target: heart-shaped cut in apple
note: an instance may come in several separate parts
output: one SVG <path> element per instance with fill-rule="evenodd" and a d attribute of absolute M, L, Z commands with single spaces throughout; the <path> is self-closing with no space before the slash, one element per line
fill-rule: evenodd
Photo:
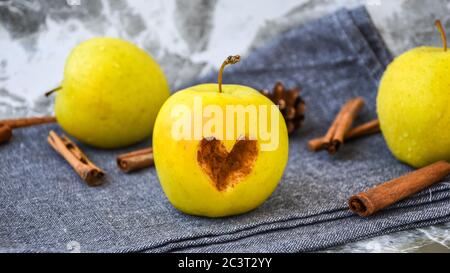
<path fill-rule="evenodd" d="M 229 187 L 235 185 L 248 175 L 252 170 L 255 162 L 258 156 L 258 144 L 256 140 L 241 139 L 236 142 L 229 153 L 221 141 L 214 138 L 210 139 L 203 138 L 200 142 L 197 154 L 197 159 L 198 163 L 202 169 L 210 178 L 216 188 L 220 191 L 224 191 Z"/>

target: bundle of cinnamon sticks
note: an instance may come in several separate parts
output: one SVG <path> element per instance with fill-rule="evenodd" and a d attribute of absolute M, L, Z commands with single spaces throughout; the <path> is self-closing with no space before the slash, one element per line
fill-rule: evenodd
<path fill-rule="evenodd" d="M 324 136 L 308 141 L 308 148 L 312 151 L 326 150 L 331 154 L 335 154 L 342 145 L 344 141 L 379 132 L 380 131 L 379 124 L 377 119 L 368 122 L 354 128 L 351 127 L 358 114 L 364 105 L 364 99 L 360 97 L 357 97 L 346 102 L 342 107 L 333 122 Z"/>

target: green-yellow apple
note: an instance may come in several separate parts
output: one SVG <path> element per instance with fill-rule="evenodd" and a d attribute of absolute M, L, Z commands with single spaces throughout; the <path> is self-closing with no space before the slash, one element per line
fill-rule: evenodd
<path fill-rule="evenodd" d="M 278 108 L 267 98 L 255 89 L 240 85 L 221 85 L 222 68 L 228 63 L 238 62 L 238 56 L 228 58 L 220 70 L 218 84 L 201 84 L 177 92 L 166 101 L 158 114 L 154 129 L 153 138 L 154 160 L 159 179 L 165 194 L 174 207 L 188 214 L 211 217 L 220 217 L 244 213 L 257 207 L 269 197 L 276 187 L 282 176 L 288 158 L 288 136 L 285 122 Z"/>
<path fill-rule="evenodd" d="M 164 75 L 158 64 L 144 51 L 131 43 L 119 39 L 109 38 L 95 38 L 84 42 L 75 47 L 69 56 L 65 65 L 64 76 L 61 87 L 56 91 L 55 110 L 57 120 L 64 130 L 81 141 L 90 145 L 103 148 L 113 148 L 125 146 L 142 140 L 151 135 L 156 116 L 161 106 L 170 95 L 168 85 Z"/>
<path fill-rule="evenodd" d="M 392 153 L 401 161 L 415 167 L 421 167 L 440 160 L 450 161 L 450 51 L 447 52 L 445 34 L 441 26 L 440 28 L 444 43 L 444 48 L 426 47 L 421 47 L 413 49 L 396 58 L 388 67 L 383 76 L 379 89 L 377 100 L 377 110 L 383 135 Z M 441 24 L 437 22 L 438 27 Z"/>

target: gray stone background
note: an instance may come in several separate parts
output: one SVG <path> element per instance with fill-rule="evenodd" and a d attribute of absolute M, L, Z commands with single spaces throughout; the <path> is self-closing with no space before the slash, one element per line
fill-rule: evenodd
<path fill-rule="evenodd" d="M 72 48 L 81 41 L 97 36 L 109 36 L 120 37 L 135 43 L 149 52 L 162 66 L 168 78 L 172 90 L 213 68 L 217 68 L 228 54 L 244 55 L 285 30 L 331 12 L 341 7 L 366 6 L 392 53 L 397 55 L 413 47 L 426 44 L 442 45 L 433 23 L 439 17 L 450 32 L 450 0 L 244 0 L 129 0 L 0 0 L 0 119 L 5 118 L 48 114 L 52 113 L 52 101 L 42 95 L 45 91 L 57 86 L 62 78 L 65 59 Z M 326 251 L 367 252 L 448 251 L 450 247 L 450 224 L 397 233 L 347 245 Z"/>

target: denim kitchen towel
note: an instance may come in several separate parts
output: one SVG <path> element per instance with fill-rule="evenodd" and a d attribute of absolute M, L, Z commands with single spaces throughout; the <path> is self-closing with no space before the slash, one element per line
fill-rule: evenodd
<path fill-rule="evenodd" d="M 353 10 L 342 10 L 313 22 L 288 31 L 265 46 L 244 57 L 242 62 L 226 69 L 223 82 L 244 84 L 261 89 L 270 89 L 278 79 L 288 87 L 301 85 L 307 106 L 306 119 L 303 127 L 290 138 L 289 161 L 282 181 L 272 196 L 258 209 L 243 215 L 218 219 L 211 219 L 186 215 L 173 208 L 163 194 L 154 168 L 124 175 L 116 166 L 115 158 L 118 154 L 149 145 L 149 142 L 121 150 L 99 150 L 79 144 L 89 157 L 107 172 L 107 181 L 105 185 L 93 188 L 86 185 L 63 159 L 51 149 L 46 140 L 50 128 L 62 133 L 56 124 L 14 130 L 14 141 L 0 147 L 0 251 L 11 252 L 45 251 L 142 252 L 183 251 L 228 251 L 281 252 L 312 251 L 386 233 L 450 221 L 450 183 L 440 183 L 369 218 L 361 218 L 348 211 L 346 201 L 350 195 L 410 171 L 410 167 L 400 163 L 392 157 L 381 135 L 376 135 L 353 141 L 344 146 L 334 157 L 324 152 L 312 153 L 307 150 L 307 141 L 324 133 L 342 104 L 349 98 L 362 95 L 367 102 L 357 122 L 363 122 L 375 117 L 375 101 L 378 82 L 391 57 L 365 9 L 358 8 Z M 216 81 L 216 72 L 196 82 Z"/>

